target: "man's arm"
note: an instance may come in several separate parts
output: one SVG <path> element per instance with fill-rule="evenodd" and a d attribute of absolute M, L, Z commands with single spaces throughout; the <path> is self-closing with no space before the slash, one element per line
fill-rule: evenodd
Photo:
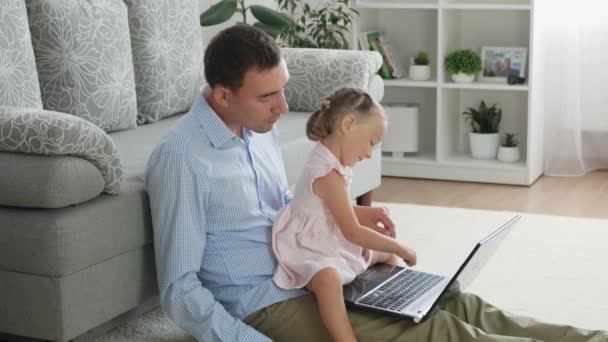
<path fill-rule="evenodd" d="M 279 180 L 282 187 L 283 195 L 283 200 L 285 205 L 290 203 L 293 199 L 293 195 L 289 188 L 288 180 L 286 175 L 284 162 L 282 157 L 282 153 L 280 139 L 280 135 L 278 129 L 275 124 L 273 128 L 272 132 L 275 144 L 275 148 L 277 149 L 277 154 L 280 160 L 281 167 L 280 171 Z"/>
<path fill-rule="evenodd" d="M 194 336 L 197 340 L 212 341 L 270 341 L 270 339 L 228 313 L 222 305 L 216 301 L 210 291 L 203 287 L 196 274 L 201 268 L 202 258 L 206 240 L 205 211 L 206 183 L 204 176 L 188 156 L 177 152 L 155 154 L 149 162 L 146 174 L 146 188 L 149 196 L 154 232 L 154 245 L 162 310 L 167 312 L 178 326 Z"/>

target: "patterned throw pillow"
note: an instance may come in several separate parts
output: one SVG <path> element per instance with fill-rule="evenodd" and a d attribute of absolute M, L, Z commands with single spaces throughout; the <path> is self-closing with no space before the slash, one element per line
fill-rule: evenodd
<path fill-rule="evenodd" d="M 105 181 L 104 192 L 111 194 L 120 194 L 124 183 L 120 156 L 116 147 L 110 137 L 98 127 L 87 121 L 69 114 L 43 110 L 6 107 L 0 107 L 0 151 L 17 152 L 31 154 L 52 155 L 70 155 L 82 158 L 90 162 L 99 169 Z"/>
<path fill-rule="evenodd" d="M 285 91 L 285 96 L 291 111 L 316 111 L 322 99 L 328 96 L 339 87 L 348 86 L 367 90 L 371 78 L 379 68 L 381 64 L 381 56 L 376 52 L 321 49 L 287 48 L 282 48 L 282 54 L 285 59 L 290 75 L 290 79 Z"/>
<path fill-rule="evenodd" d="M 72 114 L 90 121 L 107 132 L 122 130 L 136 127 L 136 118 L 137 112 L 134 79 L 127 14 L 127 10 L 122 0 L 26 0 L 33 45 L 41 88 L 43 105 L 45 109 Z"/>
<path fill-rule="evenodd" d="M 132 49 L 136 83 L 138 111 L 138 124 L 142 124 L 155 122 L 165 117 L 188 111 L 197 95 L 199 73 L 202 51 L 202 35 L 199 23 L 199 5 L 197 0 L 125 0 L 128 10 Z"/>
<path fill-rule="evenodd" d="M 25 107 L 42 109 L 39 84 L 29 30 L 25 3 L 21 0 L 1 0 L 0 11 L 0 105 L 19 107 Z"/>

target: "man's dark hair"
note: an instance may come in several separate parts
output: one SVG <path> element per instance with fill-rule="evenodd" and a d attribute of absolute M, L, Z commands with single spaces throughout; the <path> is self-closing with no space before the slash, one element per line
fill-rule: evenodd
<path fill-rule="evenodd" d="M 233 90 L 238 90 L 242 85 L 246 72 L 252 68 L 263 70 L 271 69 L 279 64 L 281 59 L 280 49 L 271 37 L 261 30 L 247 24 L 238 24 L 221 31 L 212 39 L 205 51 L 204 62 L 205 76 L 208 84 L 212 88 L 219 84 L 226 86 Z"/>

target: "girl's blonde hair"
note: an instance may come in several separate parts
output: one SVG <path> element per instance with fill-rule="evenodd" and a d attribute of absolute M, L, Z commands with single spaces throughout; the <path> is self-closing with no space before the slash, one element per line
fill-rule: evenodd
<path fill-rule="evenodd" d="M 335 92 L 323 100 L 320 108 L 309 117 L 306 128 L 306 133 L 309 139 L 316 141 L 321 141 L 331 134 L 334 130 L 336 124 L 339 123 L 343 116 L 348 113 L 352 113 L 361 118 L 371 117 L 375 113 L 381 110 L 379 105 L 373 100 L 369 94 L 362 90 L 355 88 L 345 87 L 335 91 Z"/>

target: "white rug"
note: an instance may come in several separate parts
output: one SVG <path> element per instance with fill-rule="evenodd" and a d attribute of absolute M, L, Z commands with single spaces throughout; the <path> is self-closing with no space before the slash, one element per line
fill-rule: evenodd
<path fill-rule="evenodd" d="M 530 214 L 522 214 L 522 218 L 474 282 L 465 290 L 479 295 L 488 301 L 508 311 L 534 317 L 545 321 L 571 325 L 592 329 L 608 330 L 608 277 L 606 270 L 608 259 L 608 220 L 588 219 Z M 513 212 L 486 211 L 388 203 L 374 205 L 386 205 L 398 227 L 398 239 L 414 248 L 418 254 L 418 264 L 416 268 L 445 275 L 452 275 L 478 240 L 513 216 Z M 194 339 L 176 327 L 164 313 L 157 309 L 109 332 L 94 341 L 103 342 L 194 341 Z"/>

